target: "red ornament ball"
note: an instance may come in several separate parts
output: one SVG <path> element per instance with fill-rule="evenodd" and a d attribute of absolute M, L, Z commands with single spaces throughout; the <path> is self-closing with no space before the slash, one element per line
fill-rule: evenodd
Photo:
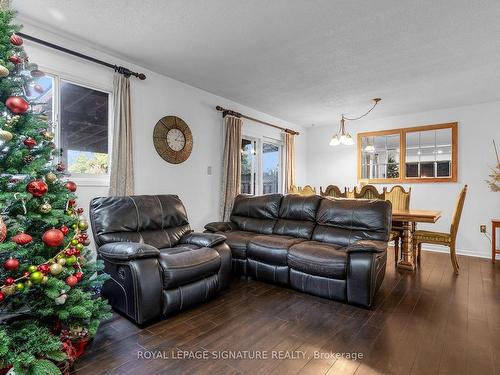
<path fill-rule="evenodd" d="M 11 271 L 17 270 L 19 266 L 19 260 L 15 258 L 11 258 L 7 260 L 6 260 L 3 265 L 6 270 Z"/>
<path fill-rule="evenodd" d="M 7 228 L 2 218 L 0 216 L 0 243 L 1 243 L 5 240 L 7 232 Z"/>
<path fill-rule="evenodd" d="M 7 277 L 5 280 L 5 285 L 9 286 L 13 284 L 14 284 L 15 280 L 13 277 Z"/>
<path fill-rule="evenodd" d="M 71 192 L 75 192 L 77 190 L 77 186 L 75 182 L 71 181 L 67 181 L 64 185 L 65 188 Z"/>
<path fill-rule="evenodd" d="M 30 235 L 23 232 L 12 237 L 12 241 L 19 245 L 25 245 L 31 242 L 33 238 Z"/>
<path fill-rule="evenodd" d="M 44 181 L 40 180 L 35 180 L 28 183 L 27 187 L 27 191 L 33 195 L 35 197 L 40 197 L 44 195 L 48 190 L 48 186 Z"/>
<path fill-rule="evenodd" d="M 71 275 L 66 278 L 66 281 L 65 281 L 68 286 L 73 287 L 78 283 L 78 278 L 75 276 Z"/>
<path fill-rule="evenodd" d="M 0 292 L 0 302 L 2 302 L 5 298 L 5 294 L 2 292 Z"/>
<path fill-rule="evenodd" d="M 63 225 L 60 229 L 64 236 L 66 236 L 69 232 L 69 228 L 67 226 Z"/>
<path fill-rule="evenodd" d="M 42 264 L 37 267 L 37 270 L 44 274 L 45 275 L 47 275 L 50 271 L 50 266 L 47 264 Z"/>
<path fill-rule="evenodd" d="M 5 104 L 10 110 L 12 112 L 15 114 L 22 114 L 26 112 L 29 108 L 29 104 L 26 100 L 21 97 L 17 96 L 11 96 L 6 100 Z"/>
<path fill-rule="evenodd" d="M 56 167 L 57 171 L 61 172 L 65 170 L 65 165 L 61 162 L 59 162 Z"/>
<path fill-rule="evenodd" d="M 81 281 L 83 278 L 84 274 L 81 272 L 77 272 L 75 274 L 74 272 L 74 276 L 78 279 L 76 280 Z"/>
<path fill-rule="evenodd" d="M 38 145 L 37 144 L 36 140 L 30 137 L 24 140 L 24 146 L 25 144 L 30 151 L 34 146 Z"/>
<path fill-rule="evenodd" d="M 9 57 L 9 61 L 16 65 L 21 63 L 22 61 L 22 59 L 17 55 L 13 55 Z"/>
<path fill-rule="evenodd" d="M 12 34 L 10 38 L 10 42 L 14 45 L 17 46 L 21 46 L 23 43 L 23 39 L 19 36 L 15 34 Z"/>
<path fill-rule="evenodd" d="M 77 213 L 79 214 L 82 214 L 84 211 L 85 210 L 81 207 L 77 209 Z"/>
<path fill-rule="evenodd" d="M 46 246 L 53 247 L 57 247 L 61 245 L 64 241 L 64 235 L 62 231 L 58 229 L 54 228 L 52 228 L 44 233 L 42 237 L 42 240 Z"/>

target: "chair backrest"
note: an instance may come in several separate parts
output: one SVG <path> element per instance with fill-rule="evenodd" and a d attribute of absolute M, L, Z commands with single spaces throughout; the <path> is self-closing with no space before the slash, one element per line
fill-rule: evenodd
<path fill-rule="evenodd" d="M 302 196 L 309 196 L 316 195 L 316 188 L 313 187 L 309 185 L 305 185 L 303 188 L 299 188 L 299 194 Z"/>
<path fill-rule="evenodd" d="M 316 195 L 309 196 L 290 195 L 285 195 L 281 201 L 281 204 L 279 212 L 279 217 L 274 227 L 273 234 L 292 236 L 301 238 L 310 239 L 313 231 L 316 224 L 315 221 L 318 207 L 322 198 Z"/>
<path fill-rule="evenodd" d="M 468 187 L 466 184 L 461 191 L 457 200 L 457 201 L 452 218 L 450 229 L 450 233 L 452 237 L 452 241 L 454 242 L 455 241 L 458 230 L 459 224 L 461 217 Z"/>
<path fill-rule="evenodd" d="M 230 220 L 237 225 L 242 230 L 265 234 L 272 234 L 274 226 L 278 218 L 282 196 L 281 194 L 270 194 L 259 196 L 240 194 L 235 198 L 231 215 Z"/>
<path fill-rule="evenodd" d="M 356 186 L 354 192 L 354 198 L 359 199 L 375 199 L 384 200 L 385 192 L 386 189 L 384 188 L 382 193 L 379 193 L 376 187 L 372 185 L 364 185 L 358 193 Z"/>
<path fill-rule="evenodd" d="M 390 201 L 392 205 L 392 209 L 397 210 L 409 210 L 410 206 L 411 186 L 406 192 L 403 187 L 399 185 L 395 185 L 390 190 L 385 192 L 385 200 Z"/>
<path fill-rule="evenodd" d="M 391 228 L 392 215 L 390 203 L 382 200 L 339 199 L 331 198 L 323 198 L 319 206 L 316 217 L 317 224 L 312 235 L 312 240 L 330 243 L 342 246 L 347 246 L 359 240 L 373 240 L 388 241 Z"/>
<path fill-rule="evenodd" d="M 345 187 L 343 193 L 338 186 L 334 185 L 330 185 L 324 190 L 326 191 L 323 191 L 321 185 L 320 188 L 320 195 L 324 197 L 328 196 L 338 198 L 347 198 L 346 194 L 347 190 Z"/>
<path fill-rule="evenodd" d="M 291 185 L 288 191 L 289 194 L 299 194 L 300 192 L 299 188 L 297 186 L 293 185 Z"/>
<path fill-rule="evenodd" d="M 191 231 L 184 205 L 176 195 L 142 195 L 138 196 L 105 197 L 95 198 L 91 201 L 89 213 L 95 240 L 98 246 L 113 242 L 132 242 L 145 243 L 161 249 L 175 246 L 183 235 Z"/>
<path fill-rule="evenodd" d="M 355 195 L 356 187 L 352 190 L 349 189 L 351 188 L 346 188 L 346 198 L 353 199 L 355 198 Z"/>

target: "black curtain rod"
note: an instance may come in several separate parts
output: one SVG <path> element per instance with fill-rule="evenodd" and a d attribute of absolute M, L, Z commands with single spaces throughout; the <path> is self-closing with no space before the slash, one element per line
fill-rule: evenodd
<path fill-rule="evenodd" d="M 223 116 L 224 117 L 228 115 L 240 118 L 245 118 L 262 124 L 265 125 L 279 129 L 287 133 L 294 135 L 299 135 L 300 133 L 291 129 L 286 128 L 273 124 L 242 114 L 238 112 L 227 109 L 220 106 L 216 106 L 216 110 L 222 112 Z"/>
<path fill-rule="evenodd" d="M 77 52 L 55 44 L 51 43 L 29 35 L 19 32 L 18 35 L 26 39 L 45 46 L 80 58 L 102 65 L 112 69 L 117 72 L 126 76 L 127 77 L 134 76 L 142 80 L 146 80 L 146 74 L 134 72 L 125 67 L 120 66 L 112 64 L 106 62 L 84 54 Z"/>

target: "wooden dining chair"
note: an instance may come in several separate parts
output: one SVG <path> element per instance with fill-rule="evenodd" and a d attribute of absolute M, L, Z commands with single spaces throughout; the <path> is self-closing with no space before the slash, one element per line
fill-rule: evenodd
<path fill-rule="evenodd" d="M 338 186 L 334 185 L 328 185 L 324 192 L 321 186 L 320 187 L 320 195 L 324 197 L 329 196 L 329 197 L 342 198 L 346 198 L 346 188 L 344 188 L 344 192 L 342 192 Z"/>
<path fill-rule="evenodd" d="M 385 192 L 385 200 L 391 202 L 392 208 L 394 210 L 409 210 L 410 205 L 411 187 L 406 192 L 403 187 L 399 185 L 395 185 L 390 190 Z M 402 222 L 393 222 L 389 240 L 394 242 L 394 251 L 396 263 L 398 261 L 399 257 L 400 242 L 402 238 L 403 231 Z"/>
<path fill-rule="evenodd" d="M 384 186 L 383 192 L 379 193 L 376 187 L 372 185 L 366 185 L 361 188 L 361 189 L 358 194 L 356 186 L 354 189 L 354 198 L 357 199 L 373 199 L 384 200 L 386 188 Z"/>
<path fill-rule="evenodd" d="M 302 188 L 299 187 L 299 194 L 302 196 L 309 196 L 316 195 L 316 188 L 313 187 L 309 185 L 306 185 Z"/>
<path fill-rule="evenodd" d="M 446 246 L 450 248 L 451 261 L 456 275 L 459 273 L 459 266 L 456 251 L 456 238 L 468 187 L 469 186 L 465 185 L 458 198 L 452 218 L 449 233 L 420 230 L 415 231 L 413 235 L 413 253 L 414 259 L 420 260 L 422 243 L 436 244 Z"/>

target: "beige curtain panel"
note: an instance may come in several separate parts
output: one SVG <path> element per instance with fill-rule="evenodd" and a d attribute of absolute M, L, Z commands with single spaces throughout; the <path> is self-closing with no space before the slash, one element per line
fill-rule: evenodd
<path fill-rule="evenodd" d="M 294 135 L 289 133 L 285 133 L 285 192 L 288 193 L 291 186 L 295 185 L 295 160 Z"/>
<path fill-rule="evenodd" d="M 132 139 L 131 108 L 130 101 L 130 84 L 129 79 L 121 74 L 115 73 L 113 94 L 114 100 L 114 124 L 111 159 L 110 185 L 109 194 L 112 196 L 119 196 L 134 195 L 134 190 L 133 156 Z"/>
<path fill-rule="evenodd" d="M 229 221 L 234 199 L 240 192 L 241 184 L 241 155 L 242 127 L 243 121 L 239 118 L 231 116 L 226 116 L 224 119 L 225 135 L 223 161 L 222 197 L 221 198 L 221 217 L 223 221 Z"/>

